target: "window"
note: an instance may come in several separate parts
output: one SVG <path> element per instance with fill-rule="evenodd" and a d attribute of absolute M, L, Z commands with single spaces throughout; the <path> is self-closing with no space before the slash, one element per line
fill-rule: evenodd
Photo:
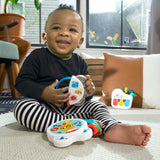
<path fill-rule="evenodd" d="M 44 30 L 45 23 L 48 16 L 50 12 L 51 12 L 58 7 L 58 5 L 62 3 L 74 6 L 74 9 L 78 10 L 78 0 L 43 0 L 41 9 L 38 11 L 35 9 L 34 2 L 33 0 L 19 0 L 18 3 L 18 5 L 13 5 L 15 4 L 10 3 L 10 11 L 11 13 L 15 13 L 23 15 L 25 18 L 24 35 L 23 34 L 24 39 L 28 40 L 29 41 L 34 45 L 35 44 L 43 44 L 43 40 L 42 39 L 41 34 Z"/>
<path fill-rule="evenodd" d="M 88 17 L 87 23 L 88 21 L 87 28 L 87 47 L 94 47 L 121 48 L 144 49 L 146 48 L 148 38 L 148 34 L 150 18 L 151 0 L 97 0 L 88 0 L 87 7 L 87 19 Z"/>

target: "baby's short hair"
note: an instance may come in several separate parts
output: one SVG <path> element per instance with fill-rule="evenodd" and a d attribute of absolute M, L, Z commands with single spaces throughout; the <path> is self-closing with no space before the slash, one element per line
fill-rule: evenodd
<path fill-rule="evenodd" d="M 54 10 L 54 11 L 67 9 L 73 11 L 74 12 L 78 12 L 76 11 L 75 11 L 72 5 L 60 4 L 58 8 Z"/>
<path fill-rule="evenodd" d="M 76 13 L 80 16 L 82 24 L 82 33 L 83 31 L 83 25 L 84 27 L 83 23 L 83 19 L 80 13 L 73 8 L 73 6 L 64 4 L 60 4 L 58 8 L 51 12 L 48 16 L 45 26 L 45 30 L 46 32 L 46 28 L 48 21 L 49 17 L 55 12 L 61 10 L 68 10 L 72 11 Z"/>

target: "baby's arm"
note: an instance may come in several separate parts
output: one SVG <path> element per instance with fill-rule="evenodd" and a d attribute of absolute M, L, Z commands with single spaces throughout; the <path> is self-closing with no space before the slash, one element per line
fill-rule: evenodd
<path fill-rule="evenodd" d="M 68 89 L 68 87 L 61 88 L 59 89 L 55 89 L 56 86 L 58 82 L 58 80 L 55 81 L 55 82 L 48 86 L 44 88 L 43 92 L 42 93 L 41 97 L 44 101 L 49 102 L 57 106 L 58 107 L 64 106 L 62 105 L 69 100 L 69 94 L 68 92 L 66 93 L 63 92 L 66 92 Z M 63 94 L 60 93 L 65 93 Z"/>

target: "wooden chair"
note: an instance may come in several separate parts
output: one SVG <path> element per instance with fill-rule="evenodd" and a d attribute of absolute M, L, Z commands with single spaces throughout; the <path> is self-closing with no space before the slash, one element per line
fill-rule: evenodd
<path fill-rule="evenodd" d="M 9 82 L 12 96 L 14 97 L 12 98 L 18 98 L 18 94 L 15 88 L 14 89 L 15 80 L 18 74 L 19 70 L 18 64 L 15 61 L 19 59 L 19 54 L 17 45 L 10 43 L 11 42 L 0 41 L 0 93 L 2 93 L 4 81 L 5 79 L 6 73 L 8 73 Z"/>
<path fill-rule="evenodd" d="M 5 33 L 4 40 L 2 41 L 0 41 L 0 93 L 2 93 L 3 89 L 4 82 L 6 74 L 7 72 L 8 74 L 9 82 L 11 93 L 13 98 L 18 98 L 18 93 L 14 86 L 16 78 L 18 75 L 20 68 L 19 64 L 22 62 L 25 56 L 30 48 L 31 44 L 27 41 L 23 39 L 18 39 L 12 40 L 10 35 L 9 28 L 14 26 L 18 24 L 19 23 L 15 20 L 10 21 L 2 25 L 0 25 L 0 31 L 4 30 L 4 35 Z M 17 54 L 18 52 L 18 56 Z"/>

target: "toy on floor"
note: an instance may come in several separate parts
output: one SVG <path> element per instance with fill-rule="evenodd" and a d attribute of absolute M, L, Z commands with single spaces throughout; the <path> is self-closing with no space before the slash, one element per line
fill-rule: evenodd
<path fill-rule="evenodd" d="M 69 100 L 67 103 L 68 108 L 71 105 L 76 104 L 78 106 L 82 104 L 85 100 L 85 96 L 86 98 L 85 94 L 84 85 L 85 81 L 84 76 L 80 75 L 77 76 L 67 77 L 62 78 L 58 83 L 56 87 L 57 90 L 58 88 L 60 83 L 64 81 L 65 80 L 70 80 L 69 87 L 69 88 L 68 92 L 70 93 Z"/>
<path fill-rule="evenodd" d="M 50 142 L 51 142 L 57 147 L 65 147 L 70 145 L 75 142 L 80 141 L 84 141 L 89 139 L 100 130 L 100 128 L 99 124 L 90 119 L 83 120 L 81 119 L 66 119 L 68 120 L 63 120 L 58 122 L 51 125 L 47 128 L 47 136 Z"/>
<path fill-rule="evenodd" d="M 135 98 L 135 95 L 132 90 L 130 90 L 127 88 L 123 89 L 114 89 L 111 96 L 111 106 L 114 108 L 123 109 L 127 109 L 131 108 L 133 99 L 134 96 Z"/>

